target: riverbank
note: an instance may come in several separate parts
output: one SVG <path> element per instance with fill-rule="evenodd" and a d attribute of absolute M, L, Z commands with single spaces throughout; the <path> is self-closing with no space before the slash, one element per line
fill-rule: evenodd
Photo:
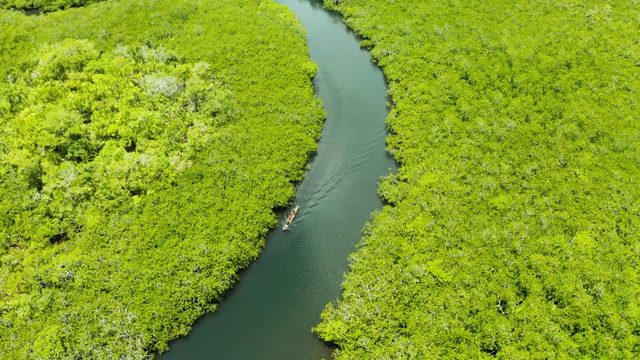
<path fill-rule="evenodd" d="M 574 3 L 570 2 L 518 1 L 503 5 L 478 1 L 412 3 L 383 1 L 345 0 L 326 4 L 343 12 L 347 24 L 361 34 L 388 79 L 393 108 L 388 120 L 392 134 L 388 140 L 390 150 L 403 166 L 397 175 L 388 177 L 380 187 L 380 194 L 392 204 L 377 215 L 352 258 L 341 300 L 327 307 L 317 331 L 322 338 L 338 345 L 338 358 L 585 358 L 637 357 L 640 283 L 635 270 L 639 261 L 637 240 L 639 227 L 638 186 L 640 151 L 638 140 L 638 46 L 636 37 L 638 9 L 623 1 Z"/>
<path fill-rule="evenodd" d="M 294 205 L 301 207 L 290 230 L 285 232 L 277 229 L 269 233 L 266 246 L 256 262 L 240 273 L 240 280 L 220 304 L 218 310 L 201 318 L 188 335 L 170 344 L 171 350 L 161 356 L 161 360 L 214 358 L 235 359 L 329 359 L 333 350 L 310 330 L 319 322 L 319 315 L 326 303 L 340 296 L 340 283 L 347 268 L 347 260 L 361 236 L 363 226 L 372 212 L 383 207 L 376 191 L 380 177 L 395 169 L 395 163 L 385 150 L 386 124 L 386 82 L 380 70 L 371 60 L 370 54 L 360 47 L 360 39 L 344 25 L 339 14 L 324 10 L 320 1 L 298 0 L 281 0 L 296 16 L 305 28 L 311 58 L 320 68 L 313 82 L 316 94 L 322 100 L 327 116 L 317 153 L 312 159 L 304 179 L 297 187 Z M 283 211 L 281 223 L 286 216 Z"/>
<path fill-rule="evenodd" d="M 304 30 L 285 8 L 269 1 L 185 2 L 161 1 L 110 1 L 29 18 L 18 12 L 0 11 L 0 116 L 3 126 L 0 136 L 0 209 L 0 350 L 3 358 L 149 358 L 153 352 L 166 350 L 168 341 L 188 332 L 197 317 L 216 308 L 215 302 L 236 281 L 238 272 L 258 256 L 268 229 L 278 223 L 271 209 L 286 206 L 294 193 L 293 182 L 302 179 L 308 157 L 315 151 L 325 115 L 310 85 L 317 68 L 309 61 Z"/>

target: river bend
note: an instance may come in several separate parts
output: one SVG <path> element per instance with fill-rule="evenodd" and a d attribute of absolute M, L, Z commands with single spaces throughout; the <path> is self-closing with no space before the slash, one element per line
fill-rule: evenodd
<path fill-rule="evenodd" d="M 307 30 L 311 59 L 321 68 L 314 81 L 315 92 L 323 102 L 327 118 L 316 156 L 311 160 L 310 169 L 298 187 L 295 202 L 301 209 L 290 231 L 284 232 L 278 228 L 269 233 L 265 247 L 258 260 L 240 273 L 240 279 L 222 301 L 217 311 L 206 315 L 195 324 L 189 335 L 170 343 L 171 350 L 158 358 L 163 359 L 311 359 L 331 358 L 332 349 L 310 331 L 318 324 L 321 311 L 327 303 L 340 297 L 343 274 L 347 271 L 348 257 L 361 237 L 362 228 L 372 212 L 383 205 L 377 195 L 377 185 L 381 176 L 395 170 L 395 163 L 385 150 L 387 106 L 387 88 L 382 72 L 371 60 L 370 54 L 360 47 L 359 40 L 353 32 L 345 26 L 339 14 L 324 10 L 320 0 L 279 0 L 294 12 Z"/>

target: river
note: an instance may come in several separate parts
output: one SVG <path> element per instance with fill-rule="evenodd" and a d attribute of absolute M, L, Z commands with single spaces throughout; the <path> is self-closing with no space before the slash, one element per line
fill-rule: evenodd
<path fill-rule="evenodd" d="M 157 357 L 164 360 L 175 359 L 311 359 L 331 358 L 332 349 L 310 330 L 319 323 L 321 312 L 327 303 L 340 297 L 343 275 L 348 269 L 348 257 L 361 237 L 363 227 L 372 212 L 383 207 L 376 190 L 380 177 L 396 169 L 394 159 L 385 151 L 387 87 L 382 72 L 371 60 L 370 54 L 359 46 L 359 38 L 345 26 L 339 14 L 324 10 L 320 0 L 279 0 L 294 12 L 307 30 L 311 59 L 321 68 L 314 81 L 316 95 L 323 100 L 327 118 L 316 156 L 312 158 L 305 179 L 299 184 L 294 202 L 301 208 L 290 231 L 284 232 L 278 228 L 269 233 L 265 247 L 258 260 L 240 273 L 240 279 L 220 303 L 218 310 L 199 319 L 188 335 L 170 343 L 170 351 Z"/>

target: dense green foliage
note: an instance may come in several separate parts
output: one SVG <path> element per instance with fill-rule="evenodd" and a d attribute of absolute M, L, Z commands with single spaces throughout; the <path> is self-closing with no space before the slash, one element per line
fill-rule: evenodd
<path fill-rule="evenodd" d="M 397 175 L 389 175 L 380 186 L 380 194 L 393 205 L 385 207 L 368 226 L 344 283 L 343 299 L 327 307 L 316 330 L 321 337 L 338 345 L 340 358 L 417 358 L 502 359 L 637 358 L 640 354 L 640 233 L 640 137 L 640 46 L 638 39 L 640 8 L 635 1 L 431 1 L 343 0 L 335 7 L 345 15 L 346 22 L 362 35 L 389 79 L 389 91 L 394 105 L 388 120 L 390 129 L 389 148 L 403 166 Z"/>
<path fill-rule="evenodd" d="M 199 63 L 194 66 L 172 64 L 172 56 L 161 49 L 157 51 L 143 46 L 138 52 L 131 54 L 124 48 L 118 49 L 120 54 L 100 54 L 89 41 L 68 40 L 53 46 L 43 46 L 33 68 L 28 68 L 25 76 L 13 80 L 3 89 L 6 120 L 3 124 L 1 140 L 6 150 L 0 155 L 0 164 L 7 178 L 17 180 L 1 190 L 3 198 L 11 199 L 11 194 L 23 194 L 25 198 L 16 198 L 19 202 L 6 204 L 14 217 L 4 240 L 4 247 L 12 246 L 24 239 L 39 241 L 63 237 L 84 225 L 97 212 L 107 212 L 132 195 L 136 201 L 147 191 L 147 186 L 154 181 L 173 183 L 181 171 L 188 168 L 192 159 L 209 144 L 216 134 L 215 130 L 231 119 L 234 108 L 227 89 L 215 83 L 207 63 Z M 22 191 L 26 183 L 30 191 Z"/>
<path fill-rule="evenodd" d="M 0 8 L 9 9 L 32 10 L 37 10 L 43 12 L 48 12 L 75 7 L 85 6 L 92 3 L 98 2 L 103 0 L 0 0 Z"/>
<path fill-rule="evenodd" d="M 302 28 L 286 9 L 270 1 L 241 0 L 233 2 L 161 1 L 107 2 L 39 17 L 26 17 L 19 12 L 0 11 L 0 223 L 0 358 L 148 358 L 152 352 L 166 350 L 168 341 L 186 333 L 197 317 L 215 309 L 215 302 L 235 281 L 237 271 L 257 256 L 267 230 L 277 222 L 271 208 L 286 205 L 293 194 L 292 181 L 301 180 L 307 157 L 315 149 L 324 114 L 310 84 L 317 67 L 309 61 Z"/>

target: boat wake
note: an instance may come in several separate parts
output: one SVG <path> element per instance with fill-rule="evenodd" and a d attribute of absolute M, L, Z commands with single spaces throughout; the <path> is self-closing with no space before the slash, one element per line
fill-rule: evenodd
<path fill-rule="evenodd" d="M 358 171 L 361 167 L 365 160 L 370 159 L 369 154 L 374 151 L 379 149 L 380 143 L 385 136 L 385 133 L 380 133 L 373 127 L 359 143 L 355 152 L 349 153 L 344 153 L 338 162 L 338 164 L 328 175 L 306 203 L 303 214 L 306 214 L 316 206 L 354 172 Z"/>

